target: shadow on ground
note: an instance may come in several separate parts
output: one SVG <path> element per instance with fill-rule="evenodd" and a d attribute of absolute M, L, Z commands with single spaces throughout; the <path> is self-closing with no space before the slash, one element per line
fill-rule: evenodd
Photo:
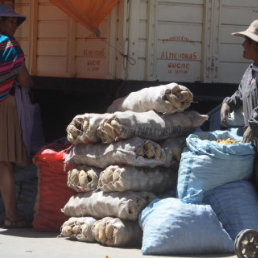
<path fill-rule="evenodd" d="M 27 238 L 54 238 L 58 237 L 59 233 L 60 232 L 40 232 L 36 231 L 32 228 L 21 228 L 19 229 L 16 228 L 12 229 L 0 229 L 0 235 L 4 235 Z"/>

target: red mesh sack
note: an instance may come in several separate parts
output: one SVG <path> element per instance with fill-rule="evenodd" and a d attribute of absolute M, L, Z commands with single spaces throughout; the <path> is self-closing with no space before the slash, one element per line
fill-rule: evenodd
<path fill-rule="evenodd" d="M 37 200 L 35 206 L 35 213 L 33 222 L 33 226 L 35 230 L 39 231 L 43 231 L 54 232 L 59 231 L 61 226 L 68 218 L 60 211 L 64 206 L 72 195 L 77 194 L 72 189 L 68 188 L 67 183 L 67 171 L 73 168 L 71 164 L 65 164 L 65 159 L 69 152 L 70 143 L 54 143 L 46 146 L 34 156 L 33 163 L 37 166 L 38 170 L 38 180 L 39 178 Z"/>

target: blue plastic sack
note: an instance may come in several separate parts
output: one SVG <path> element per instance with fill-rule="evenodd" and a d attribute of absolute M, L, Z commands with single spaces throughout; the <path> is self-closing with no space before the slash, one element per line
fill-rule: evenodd
<path fill-rule="evenodd" d="M 228 145 L 216 142 L 217 139 L 224 139 L 231 138 L 235 140 L 242 141 L 242 136 L 238 136 L 239 129 L 230 129 L 232 130 L 223 131 L 219 130 L 211 132 L 199 132 L 194 134 L 190 134 L 186 139 L 187 148 L 186 146 L 182 152 L 178 174 L 177 196 L 185 202 L 190 203 L 201 203 L 205 192 L 227 183 L 250 178 L 253 172 L 253 166 L 255 154 L 254 147 L 249 143 L 236 143 Z"/>
<path fill-rule="evenodd" d="M 210 205 L 204 205 L 186 204 L 175 198 L 167 198 L 165 199 L 156 199 L 142 211 L 139 217 L 139 223 L 143 231 L 142 252 L 144 254 L 169 254 L 171 255 L 176 254 L 180 255 L 214 253 L 229 253 L 233 252 L 233 241 L 228 234 L 223 228 L 216 215 Z"/>
<path fill-rule="evenodd" d="M 247 229 L 251 229 L 258 230 L 258 201 L 257 194 L 254 187 L 251 182 L 247 181 L 239 181 L 237 182 L 229 183 L 217 188 L 210 191 L 205 194 L 204 202 L 211 205 L 214 211 L 217 215 L 223 226 L 228 233 L 233 240 L 241 230 Z"/>

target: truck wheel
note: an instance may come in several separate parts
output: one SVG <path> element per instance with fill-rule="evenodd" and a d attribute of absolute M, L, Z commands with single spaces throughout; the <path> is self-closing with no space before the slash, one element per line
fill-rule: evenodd
<path fill-rule="evenodd" d="M 245 230 L 240 231 L 236 238 L 234 243 L 235 247 L 235 252 L 238 258 L 257 258 L 258 256 L 258 232 L 254 231 L 256 230 L 247 229 Z"/>

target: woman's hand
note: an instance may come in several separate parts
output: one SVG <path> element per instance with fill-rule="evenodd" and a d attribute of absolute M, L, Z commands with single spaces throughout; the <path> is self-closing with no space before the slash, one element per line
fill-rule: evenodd
<path fill-rule="evenodd" d="M 254 136 L 254 132 L 250 126 L 248 126 L 245 131 L 243 135 L 243 142 L 246 143 L 250 142 L 252 141 Z"/>
<path fill-rule="evenodd" d="M 228 104 L 227 103 L 223 103 L 221 107 L 220 113 L 221 123 L 222 125 L 227 126 L 227 118 L 230 117 L 230 108 Z"/>
<path fill-rule="evenodd" d="M 26 67 L 24 61 L 18 71 L 17 78 L 17 80 L 22 87 L 27 88 L 32 87 L 33 83 L 32 79 Z"/>

